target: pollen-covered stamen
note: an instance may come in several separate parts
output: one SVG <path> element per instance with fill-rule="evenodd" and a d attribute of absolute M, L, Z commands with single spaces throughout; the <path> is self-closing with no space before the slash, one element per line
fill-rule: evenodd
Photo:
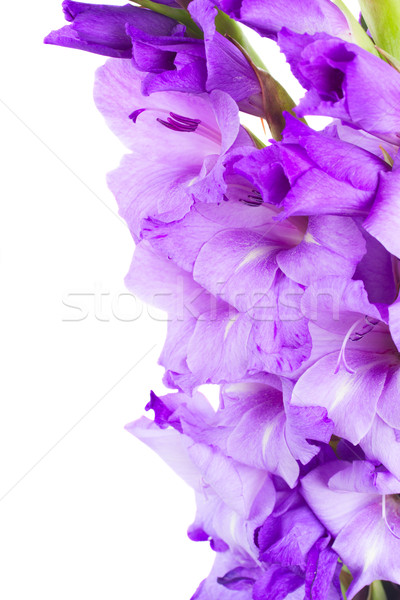
<path fill-rule="evenodd" d="M 244 198 L 240 198 L 239 200 L 244 203 L 248 205 L 253 207 L 257 207 L 261 205 L 263 203 L 263 199 L 260 192 L 258 190 L 254 189 L 246 196 L 248 197 Z"/>
<path fill-rule="evenodd" d="M 221 144 L 221 137 L 220 132 L 215 130 L 200 120 L 190 118 L 170 112 L 166 120 L 164 119 L 157 118 L 157 122 L 170 129 L 179 132 L 196 133 L 218 144 Z"/>
<path fill-rule="evenodd" d="M 165 120 L 158 118 L 156 119 L 159 123 L 172 130 L 180 132 L 195 132 L 201 122 L 200 120 L 191 119 L 177 115 L 174 113 L 170 113 L 170 116 Z"/>
<path fill-rule="evenodd" d="M 218 144 L 221 144 L 221 135 L 219 131 L 214 129 L 199 119 L 190 118 L 164 109 L 148 108 L 141 108 L 132 112 L 128 117 L 136 124 L 139 115 L 145 111 L 157 114 L 156 121 L 165 127 L 173 131 L 183 133 L 196 133 Z"/>
<path fill-rule="evenodd" d="M 345 353 L 347 344 L 349 340 L 355 342 L 359 341 L 373 329 L 380 321 L 367 316 L 366 316 L 356 321 L 350 328 L 347 333 L 342 344 L 337 363 L 334 373 L 337 374 L 342 364 L 350 374 L 354 374 L 356 372 L 348 365 Z M 363 325 L 359 331 L 358 329 L 359 325 Z"/>
<path fill-rule="evenodd" d="M 355 342 L 359 341 L 374 329 L 374 328 L 379 322 L 379 320 L 371 318 L 372 317 L 366 316 L 365 317 L 365 322 L 362 328 L 354 333 L 350 336 L 350 341 L 355 341 Z"/>
<path fill-rule="evenodd" d="M 251 197 L 248 197 L 248 199 L 240 199 L 239 201 L 249 206 L 254 207 L 258 207 L 262 204 L 262 200 L 257 200 L 259 199 L 252 200 Z"/>
<path fill-rule="evenodd" d="M 201 121 L 202 120 L 196 119 L 194 119 L 182 116 L 175 113 L 171 112 L 169 116 L 176 121 L 184 125 L 192 126 L 196 126 L 200 125 Z"/>

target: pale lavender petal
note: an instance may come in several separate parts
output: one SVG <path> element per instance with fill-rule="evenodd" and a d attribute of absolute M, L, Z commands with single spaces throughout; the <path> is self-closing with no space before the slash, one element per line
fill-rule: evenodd
<path fill-rule="evenodd" d="M 188 449 L 191 444 L 191 440 L 172 429 L 161 429 L 154 423 L 143 416 L 141 419 L 126 426 L 127 431 L 132 434 L 146 444 L 154 451 L 187 483 L 196 490 L 201 491 L 203 487 L 201 477 L 201 473 L 191 459 Z"/>
<path fill-rule="evenodd" d="M 387 372 L 387 377 L 385 383 L 384 389 L 379 401 L 377 411 L 381 418 L 391 427 L 396 429 L 400 429 L 400 408 L 398 399 L 400 391 L 400 364 L 389 365 Z"/>
<path fill-rule="evenodd" d="M 117 201 L 120 214 L 128 224 L 132 233 L 137 239 L 140 235 L 142 220 L 149 217 L 159 218 L 167 222 L 181 218 L 189 211 L 193 203 L 193 199 L 187 188 L 187 183 L 198 175 L 198 165 L 188 164 L 173 165 L 161 164 L 155 170 L 153 159 L 141 157 L 140 162 L 135 154 L 124 155 L 124 157 L 119 168 L 108 175 L 108 184 Z"/>
<path fill-rule="evenodd" d="M 365 243 L 361 233 L 352 219 L 338 216 L 326 216 L 324 217 L 310 217 L 307 231 L 303 241 L 292 249 L 280 252 L 277 256 L 277 262 L 281 270 L 290 278 L 300 284 L 309 285 L 314 281 L 330 275 L 339 275 L 351 278 L 358 263 L 362 258 L 365 252 Z"/>
<path fill-rule="evenodd" d="M 349 372 L 342 366 L 337 373 L 338 353 L 332 353 L 319 360 L 302 375 L 295 386 L 293 393 L 292 404 L 300 406 L 321 406 L 327 409 L 329 418 L 335 423 L 334 433 L 345 438 L 355 445 L 366 435 L 372 425 L 380 396 L 383 390 L 386 377 L 386 362 L 385 357 L 356 351 L 347 352 L 347 363 L 355 372 Z"/>
<path fill-rule="evenodd" d="M 316 515 L 327 528 L 329 532 L 336 537 L 346 524 L 364 508 L 370 505 L 374 505 L 376 501 L 376 494 L 370 493 L 347 492 L 331 490 L 328 485 L 329 481 L 334 475 L 347 468 L 352 463 L 347 463 L 343 461 L 334 461 L 326 464 L 313 470 L 302 479 L 302 492 L 306 500 Z"/>
<path fill-rule="evenodd" d="M 400 479 L 400 443 L 398 435 L 392 427 L 386 424 L 386 422 L 377 415 L 370 430 L 359 444 L 364 451 L 369 459 L 377 461 L 381 463 L 398 478 Z M 382 398 L 385 398 L 385 394 L 382 394 Z M 397 397 L 397 405 L 398 403 L 398 395 Z M 397 412 L 399 411 L 396 405 Z"/>
<path fill-rule="evenodd" d="M 249 231 L 236 229 L 238 230 L 228 230 L 217 234 L 203 246 L 196 261 L 193 274 L 195 279 L 216 296 L 221 297 L 240 310 L 246 310 L 255 304 L 260 297 L 267 293 L 273 282 L 278 266 L 276 260 L 277 249 L 263 235 Z"/>
<path fill-rule="evenodd" d="M 248 352 L 247 347 L 252 323 L 244 316 L 228 308 L 217 309 L 201 315 L 197 322 L 193 335 L 189 342 L 187 360 L 188 365 L 192 372 L 196 373 L 202 382 L 217 383 L 240 379 L 245 376 L 248 366 Z M 204 361 L 204 356 L 212 358 L 210 360 Z"/>
<path fill-rule="evenodd" d="M 400 584 L 400 567 L 398 559 L 400 548 L 400 540 L 391 533 L 382 516 L 382 510 L 381 503 L 374 503 L 364 508 L 349 521 L 347 525 L 339 534 L 336 539 L 333 547 L 338 553 L 351 570 L 354 578 L 346 596 L 351 600 L 365 586 L 376 580 L 389 580 Z"/>

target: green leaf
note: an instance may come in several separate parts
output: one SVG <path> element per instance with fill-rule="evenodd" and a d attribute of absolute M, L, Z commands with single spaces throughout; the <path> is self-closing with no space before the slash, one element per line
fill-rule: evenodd
<path fill-rule="evenodd" d="M 400 4 L 399 0 L 360 0 L 360 4 L 363 16 L 376 45 L 394 57 L 395 59 L 400 60 Z"/>

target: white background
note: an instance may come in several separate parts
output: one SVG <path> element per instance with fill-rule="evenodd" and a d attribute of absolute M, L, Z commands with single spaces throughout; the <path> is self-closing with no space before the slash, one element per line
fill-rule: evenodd
<path fill-rule="evenodd" d="M 0 21 L 1 66 L 0 79 L 1 181 L 2 190 L 0 259 L 1 279 L 0 312 L 2 348 L 0 438 L 0 597 L 6 600 L 92 600 L 188 600 L 210 567 L 214 556 L 207 544 L 196 544 L 186 539 L 186 529 L 194 517 L 193 493 L 160 460 L 123 429 L 125 424 L 141 416 L 151 388 L 162 393 L 162 370 L 156 364 L 165 333 L 165 324 L 124 294 L 123 280 L 134 248 L 128 230 L 116 214 L 116 204 L 104 181 L 106 172 L 116 167 L 125 150 L 107 129 L 92 100 L 94 70 L 105 61 L 103 57 L 41 44 L 46 33 L 64 24 L 61 6 L 56 0 L 7 2 Z M 298 100 L 302 93 L 272 42 L 265 41 L 258 47 L 270 69 Z"/>

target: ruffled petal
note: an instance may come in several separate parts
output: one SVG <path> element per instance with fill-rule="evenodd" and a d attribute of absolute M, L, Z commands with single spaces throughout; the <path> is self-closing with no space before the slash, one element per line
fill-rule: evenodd
<path fill-rule="evenodd" d="M 278 41 L 290 64 L 295 75 L 308 91 L 296 111 L 299 116 L 315 114 L 335 117 L 399 146 L 400 118 L 398 112 L 400 75 L 384 61 L 355 44 L 350 44 L 325 34 L 317 33 L 313 35 L 301 35 L 284 28 L 278 35 Z"/>
<path fill-rule="evenodd" d="M 326 464 L 313 470 L 302 479 L 302 492 L 307 502 L 317 516 L 332 535 L 337 536 L 350 520 L 364 508 L 376 504 L 376 494 L 372 493 L 363 493 L 353 492 L 343 493 L 343 491 L 331 490 L 329 487 L 329 480 L 336 474 L 349 467 L 350 463 L 343 461 L 334 461 Z M 356 535 L 353 542 L 357 543 Z M 339 550 L 336 551 L 341 555 Z"/>
<path fill-rule="evenodd" d="M 304 7 L 295 0 L 284 1 L 280 0 L 269 1 L 267 10 L 262 0 L 256 2 L 248 0 L 220 0 L 220 5 L 223 11 L 228 13 L 232 17 L 255 29 L 261 35 L 274 38 L 283 26 L 300 33 L 314 33 L 320 31 L 326 31 L 334 35 L 349 37 L 350 33 L 346 19 L 341 11 L 332 3 L 327 0 L 313 0 Z"/>
<path fill-rule="evenodd" d="M 356 351 L 347 353 L 347 363 L 355 372 L 351 373 L 341 367 L 340 371 L 335 373 L 338 362 L 338 353 L 332 353 L 319 360 L 302 375 L 296 385 L 293 392 L 292 403 L 299 406 L 321 406 L 327 409 L 329 418 L 335 423 L 334 433 L 349 440 L 352 444 L 357 445 L 370 429 L 375 417 L 378 401 L 383 390 L 386 377 L 386 358 Z"/>
<path fill-rule="evenodd" d="M 345 217 L 331 216 L 324 217 L 310 217 L 308 229 L 302 242 L 293 248 L 279 253 L 277 257 L 277 262 L 281 270 L 290 278 L 300 284 L 309 285 L 314 281 L 330 275 L 338 275 L 351 278 L 355 271 L 357 265 L 365 253 L 365 242 L 353 220 Z"/>

